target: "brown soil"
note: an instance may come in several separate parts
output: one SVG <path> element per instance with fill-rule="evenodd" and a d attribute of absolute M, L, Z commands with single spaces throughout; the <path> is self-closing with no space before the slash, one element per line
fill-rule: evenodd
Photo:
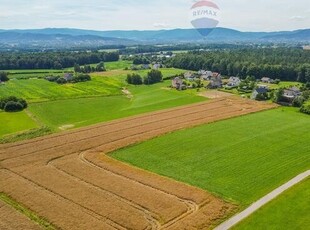
<path fill-rule="evenodd" d="M 200 189 L 133 167 L 110 158 L 107 154 L 117 149 L 162 135 L 173 131 L 272 108 L 275 105 L 260 103 L 234 97 L 228 97 L 205 102 L 161 111 L 128 118 L 50 136 L 12 144 L 0 145 L 0 191 L 6 193 L 55 225 L 62 229 L 203 229 L 208 228 L 220 219 L 228 215 L 235 207 Z"/>

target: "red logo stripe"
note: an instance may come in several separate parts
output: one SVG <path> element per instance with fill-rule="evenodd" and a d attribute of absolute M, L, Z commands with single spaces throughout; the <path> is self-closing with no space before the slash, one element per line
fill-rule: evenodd
<path fill-rule="evenodd" d="M 192 6 L 191 10 L 192 9 L 199 7 L 205 6 L 212 7 L 218 9 L 220 8 L 214 3 L 209 1 L 200 1 L 196 3 Z"/>

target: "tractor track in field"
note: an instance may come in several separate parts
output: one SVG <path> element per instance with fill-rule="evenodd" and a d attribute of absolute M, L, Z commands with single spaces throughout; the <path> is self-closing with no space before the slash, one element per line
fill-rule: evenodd
<path fill-rule="evenodd" d="M 27 191 L 37 194 L 41 198 L 35 201 L 29 200 L 23 201 L 35 208 L 39 215 L 51 217 L 56 226 L 67 229 L 77 226 L 81 229 L 89 228 L 96 229 L 100 227 L 95 223 L 104 223 L 112 229 L 175 229 L 206 225 L 228 213 L 233 207 L 227 203 L 200 189 L 126 165 L 111 158 L 107 154 L 118 149 L 145 141 L 170 132 L 203 124 L 273 108 L 274 105 L 255 102 L 234 97 L 229 97 L 206 102 L 145 114 L 71 131 L 12 144 L 1 145 L 0 156 L 0 169 L 22 180 L 15 184 L 27 183 Z M 42 199 L 48 196 L 52 196 L 53 200 L 50 205 L 62 207 L 57 214 L 43 208 L 47 206 Z M 14 179 L 8 188 L 3 189 L 14 197 L 23 200 L 20 193 L 15 187 Z M 67 206 L 73 208 L 69 215 L 65 210 Z M 0 185 L 5 183 L 0 177 Z M 86 216 L 92 217 L 88 222 Z M 30 191 L 33 186 L 36 191 Z M 74 214 L 79 213 L 80 217 Z M 211 206 L 213 211 L 209 210 Z"/>
<path fill-rule="evenodd" d="M 165 228 L 170 226 L 177 221 L 178 221 L 193 213 L 199 209 L 199 204 L 197 204 L 193 201 L 183 199 L 175 195 L 159 189 L 150 185 L 140 182 L 129 177 L 127 177 L 121 174 L 118 174 L 112 171 L 105 168 L 99 166 L 87 160 L 84 156 L 85 153 L 81 153 L 79 156 L 79 159 L 83 162 L 93 167 L 97 168 L 101 170 L 104 170 L 110 173 L 126 179 L 135 183 L 140 184 L 144 186 L 148 187 L 158 192 L 165 194 L 169 196 L 174 197 L 187 206 L 188 210 L 180 216 L 177 217 L 171 220 L 167 223 L 162 226 L 160 225 L 159 221 L 157 226 L 160 226 L 162 227 L 160 228 Z M 158 228 L 155 229 L 159 229 L 159 227 Z"/>
<path fill-rule="evenodd" d="M 47 192 L 51 195 L 58 199 L 60 198 L 61 199 L 68 203 L 76 205 L 82 208 L 82 210 L 86 213 L 99 220 L 103 220 L 111 226 L 115 228 L 116 229 L 125 230 L 127 229 L 123 226 L 121 226 L 113 221 L 85 207 L 84 207 L 77 203 L 65 197 L 60 194 L 56 193 L 53 191 L 45 187 L 30 179 L 11 170 L 7 169 L 6 169 L 8 172 L 23 179 L 24 180 L 29 184 L 32 185 L 34 185 L 42 190 L 42 191 Z"/>

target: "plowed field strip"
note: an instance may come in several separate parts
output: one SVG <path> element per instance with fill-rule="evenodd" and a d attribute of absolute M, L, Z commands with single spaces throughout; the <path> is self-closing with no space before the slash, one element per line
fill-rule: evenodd
<path fill-rule="evenodd" d="M 84 138 L 85 133 L 82 132 L 79 134 L 70 138 L 69 139 L 67 135 L 65 139 L 63 137 L 59 142 L 59 144 L 53 142 L 47 139 L 48 143 L 40 143 L 40 145 L 35 145 L 31 148 L 27 148 L 26 150 L 23 150 L 23 155 L 26 155 L 41 151 L 47 150 L 51 148 L 59 147 L 63 146 L 67 144 L 78 143 L 82 141 L 88 140 L 92 138 L 98 137 L 102 135 L 109 135 L 115 132 L 110 130 L 117 130 L 121 129 L 124 131 L 129 130 L 132 128 L 138 127 L 144 124 L 151 124 L 159 121 L 163 121 L 167 119 L 171 119 L 171 114 L 170 116 L 166 114 L 161 116 L 153 116 L 153 115 L 149 117 L 147 116 L 140 119 L 139 122 L 133 123 L 126 123 L 125 129 L 123 123 L 128 121 L 126 121 L 114 124 L 109 124 L 105 126 L 103 124 L 100 128 L 96 128 L 96 133 L 94 129 L 94 132 L 88 133 L 86 138 Z M 182 116 L 189 116 L 196 113 L 201 112 L 208 112 L 223 108 L 228 105 L 219 105 L 215 104 L 214 106 L 208 105 L 208 108 L 202 107 L 198 107 L 194 110 L 184 109 L 182 111 Z M 21 156 L 19 149 L 12 148 L 6 152 L 6 156 L 3 152 L 0 156 L 0 159 L 4 160 L 14 158 Z M 76 134 L 74 133 L 69 135 Z"/>
<path fill-rule="evenodd" d="M 223 101 L 226 99 L 219 99 L 217 100 L 212 100 L 212 101 L 196 103 L 188 106 L 182 106 L 172 109 L 163 110 L 155 112 L 148 113 L 141 115 L 133 116 L 129 118 L 120 119 L 115 121 L 106 122 L 99 125 L 90 126 L 85 128 L 80 129 L 62 133 L 63 134 L 57 134 L 51 135 L 47 138 L 48 137 L 41 137 L 31 140 L 27 141 L 23 141 L 16 143 L 2 144 L 2 149 L 0 150 L 0 154 L 4 152 L 4 150 L 9 148 L 28 145 L 44 141 L 48 140 L 51 141 L 55 138 L 63 137 L 67 137 L 68 135 L 77 134 L 81 134 L 85 131 L 93 131 L 96 129 L 106 126 L 112 125 L 116 123 L 127 122 L 138 120 L 142 117 L 147 117 L 145 116 L 152 115 L 163 114 L 171 112 L 176 112 L 185 109 L 189 109 L 203 105 L 208 104 L 214 104 L 221 101 Z"/>
<path fill-rule="evenodd" d="M 151 225 L 151 229 L 155 229 L 159 228 L 160 224 L 159 220 L 160 218 L 152 213 L 147 209 L 135 203 L 116 194 L 109 191 L 110 190 L 105 189 L 78 177 L 75 175 L 69 173 L 61 168 L 54 165 L 52 161 L 51 163 L 50 161 L 49 166 L 58 170 L 64 174 L 65 175 L 80 182 L 97 190 L 106 193 L 111 197 L 124 203 L 143 213 L 144 218 L 148 220 Z"/>
<path fill-rule="evenodd" d="M 14 230 L 18 229 L 29 230 L 37 230 L 41 229 L 41 227 L 16 210 L 0 200 L 0 217 L 1 215 L 0 222 L 0 229 Z"/>
<path fill-rule="evenodd" d="M 69 157 L 58 159 L 49 163 L 60 170 L 65 172 L 94 186 L 110 192 L 121 198 L 130 202 L 136 207 L 142 208 L 152 215 L 156 219 L 161 222 L 166 222 L 181 214 L 186 211 L 187 206 L 179 203 L 180 199 L 164 192 L 156 190 L 132 180 L 123 177 L 101 168 L 95 167 L 82 159 L 80 155 L 80 159 Z M 137 196 L 137 194 L 143 194 L 143 196 Z"/>
<path fill-rule="evenodd" d="M 125 122 L 127 126 L 129 121 L 133 121 L 138 120 L 140 124 L 144 120 L 142 119 L 149 120 L 153 117 L 156 117 L 157 115 L 161 115 L 161 117 L 168 116 L 168 118 L 170 113 L 174 113 L 182 111 L 183 115 L 189 111 L 194 112 L 197 108 L 197 112 L 202 109 L 206 106 L 208 110 L 215 109 L 211 105 L 217 106 L 217 101 L 213 101 L 211 102 L 198 103 L 193 106 L 186 107 L 182 107 L 174 110 L 169 110 L 161 112 L 158 112 L 147 115 L 141 116 L 142 115 L 132 118 L 122 119 L 117 122 L 113 121 L 114 122 L 105 123 L 101 125 L 98 125 L 88 129 L 82 129 L 78 131 L 71 131 L 70 133 L 60 134 L 54 135 L 44 139 L 40 138 L 39 140 L 33 140 L 28 143 L 24 143 L 16 144 L 10 147 L 13 144 L 8 144 L 8 146 L 3 146 L 2 150 L 1 150 L 0 154 L 3 153 L 6 148 L 10 148 L 13 151 L 18 152 L 18 150 L 23 149 L 28 146 L 23 146 L 28 144 L 30 145 L 34 143 L 40 142 L 40 145 L 35 147 L 46 146 L 51 146 L 55 145 L 58 141 L 68 143 L 67 141 L 73 141 L 69 137 L 72 135 L 79 134 L 71 138 L 78 141 L 80 140 L 76 138 L 80 138 L 86 135 L 90 135 L 94 133 L 98 130 L 100 131 L 103 128 L 107 128 L 110 130 L 116 128 L 110 126 L 116 125 L 120 126 Z M 250 104 L 246 101 L 245 101 L 238 101 L 237 106 Z M 237 100 L 234 98 L 226 99 L 226 103 L 232 104 L 232 102 Z M 220 102 L 225 102 L 225 99 L 221 99 Z M 90 133 L 84 133 L 89 131 L 93 131 Z M 254 106 L 251 103 L 250 106 Z M 61 137 L 66 137 L 65 139 Z M 26 149 L 31 149 L 30 147 Z M 39 150 L 44 150 L 43 148 Z M 56 140 L 52 141 L 56 138 Z M 103 130 L 106 131 L 108 130 Z M 82 140 L 84 139 L 79 139 Z M 31 145 L 34 146 L 36 145 Z"/>
<path fill-rule="evenodd" d="M 84 157 L 84 153 L 83 152 L 80 156 L 81 161 L 91 166 L 100 170 L 108 171 L 110 173 L 114 176 L 116 175 L 123 179 L 127 179 L 130 183 L 135 183 L 139 185 L 143 185 L 144 186 L 152 189 L 157 193 L 161 193 L 167 195 L 167 196 L 178 200 L 182 203 L 184 203 L 187 207 L 187 211 L 175 217 L 170 219 L 166 222 L 164 222 L 164 225 L 170 225 L 179 220 L 184 218 L 189 215 L 195 212 L 199 209 L 199 205 L 192 201 L 183 199 L 172 193 L 167 192 L 158 188 L 150 186 L 149 184 L 145 184 L 127 177 L 125 177 L 121 174 L 115 174 L 115 173 L 101 167 L 89 161 Z"/>
<path fill-rule="evenodd" d="M 6 180 L 0 180 L 1 190 L 12 197 L 16 200 L 22 203 L 31 209 L 39 215 L 48 218 L 52 223 L 56 222 L 58 227 L 62 229 L 94 229 L 99 225 L 107 229 L 124 229 L 122 228 L 114 227 L 105 219 L 100 218 L 86 210 L 81 208 L 73 203 L 62 197 L 33 182 L 25 177 L 18 174 L 12 171 L 6 170 L 0 170 L 1 178 Z"/>
<path fill-rule="evenodd" d="M 28 178 L 13 171 L 9 170 L 6 170 L 10 173 L 21 179 L 25 182 L 32 187 L 33 186 L 38 187 L 41 191 L 45 192 L 59 200 L 63 201 L 68 205 L 72 206 L 72 205 L 76 206 L 78 210 L 82 210 L 84 212 L 84 216 L 86 214 L 98 220 L 103 223 L 105 223 L 116 229 L 126 229 L 125 227 L 121 226 L 117 223 L 116 223 L 109 219 L 98 214 L 87 208 L 83 207 L 77 203 L 67 198 L 61 194 L 58 194 L 54 192 L 50 189 Z"/>
<path fill-rule="evenodd" d="M 188 114 L 183 115 L 183 114 L 177 117 L 169 118 L 163 120 L 159 120 L 155 122 L 148 123 L 149 126 L 156 125 L 156 127 L 169 127 L 170 124 L 176 123 L 175 120 L 179 120 L 179 123 L 184 124 L 184 128 L 191 127 L 190 124 L 193 123 L 192 126 L 205 123 L 209 121 L 210 117 L 219 117 L 218 111 L 212 110 L 206 115 L 204 109 L 202 112 L 190 114 L 192 115 L 188 117 Z M 101 145 L 100 140 L 101 142 L 104 136 L 106 139 L 116 137 L 120 131 L 122 135 L 130 135 L 135 132 L 136 129 L 140 130 L 144 130 L 142 124 L 134 128 L 128 129 L 130 130 L 124 129 L 118 130 L 113 132 L 113 136 L 111 132 L 107 135 L 104 134 L 95 138 L 90 138 L 86 140 L 77 145 L 74 143 L 65 145 L 66 149 L 65 155 L 76 152 L 80 151 L 84 151 L 92 148 L 96 146 Z M 236 115 L 240 115 L 249 113 L 257 111 L 257 108 L 250 111 L 243 111 L 243 109 L 236 109 L 229 107 L 220 107 L 222 113 L 226 112 L 225 117 L 227 118 L 235 116 L 227 113 L 228 111 L 237 112 Z M 16 157 L 10 160 L 16 164 L 19 160 L 23 162 L 20 166 L 27 164 L 27 156 L 32 155 L 32 153 L 23 155 L 16 160 L 15 159 Z M 49 148 L 54 152 L 60 151 L 63 149 L 59 147 L 60 148 Z M 69 147 L 70 147 L 71 152 L 67 152 Z M 41 150 L 40 152 L 34 152 L 37 153 L 42 154 Z M 185 123 L 190 125 L 188 127 Z M 144 131 L 140 131 L 141 134 Z M 90 143 L 94 143 L 91 146 Z M 32 159 L 30 162 L 33 163 Z M 39 158 L 36 159 L 39 161 Z M 113 140 L 109 140 L 110 142 Z M 83 145 L 81 143 L 85 143 Z M 58 157 L 57 155 L 54 157 Z"/>

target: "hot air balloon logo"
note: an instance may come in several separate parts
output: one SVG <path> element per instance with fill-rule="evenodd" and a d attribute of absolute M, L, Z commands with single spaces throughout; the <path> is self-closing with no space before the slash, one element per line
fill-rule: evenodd
<path fill-rule="evenodd" d="M 214 3 L 210 1 L 202 0 L 204 1 L 199 1 L 197 2 L 191 7 L 190 16 L 191 23 L 198 31 L 202 36 L 208 36 L 212 31 L 219 23 L 220 14 L 220 10 L 218 6 Z"/>

